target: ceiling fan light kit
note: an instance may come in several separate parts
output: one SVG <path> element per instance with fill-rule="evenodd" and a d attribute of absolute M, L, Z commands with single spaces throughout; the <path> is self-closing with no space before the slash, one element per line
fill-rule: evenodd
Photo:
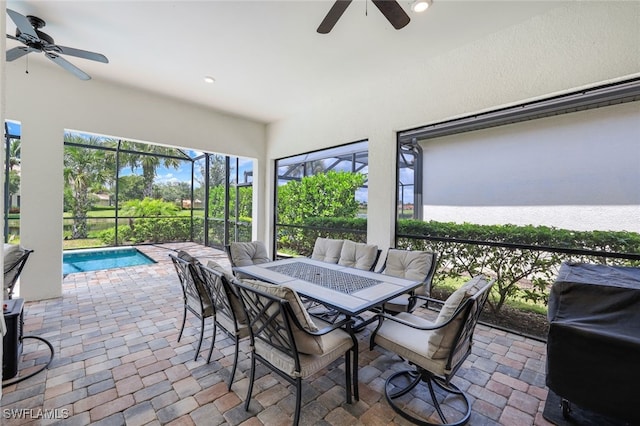
<path fill-rule="evenodd" d="M 24 46 L 15 47 L 6 51 L 6 61 L 13 61 L 32 52 L 43 52 L 47 58 L 82 80 L 89 80 L 92 78 L 83 71 L 59 55 L 67 55 L 104 63 L 108 63 L 108 59 L 104 55 L 97 53 L 74 48 L 56 45 L 53 38 L 39 29 L 46 25 L 45 21 L 37 17 L 29 15 L 25 16 L 10 9 L 6 9 L 7 13 L 16 25 L 16 32 L 15 36 L 7 34 L 7 38 L 21 42 Z"/>

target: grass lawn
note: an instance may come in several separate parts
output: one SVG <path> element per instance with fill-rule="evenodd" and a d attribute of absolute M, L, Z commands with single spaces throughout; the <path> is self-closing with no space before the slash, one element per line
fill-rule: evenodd
<path fill-rule="evenodd" d="M 99 239 L 97 238 L 89 238 L 85 239 L 65 240 L 63 242 L 63 250 L 68 250 L 86 248 L 102 247 L 106 245 Z"/>

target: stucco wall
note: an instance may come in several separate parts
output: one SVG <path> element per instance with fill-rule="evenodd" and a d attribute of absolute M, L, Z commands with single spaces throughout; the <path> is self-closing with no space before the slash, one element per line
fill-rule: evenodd
<path fill-rule="evenodd" d="M 424 162 L 423 219 L 428 220 L 490 224 L 544 225 L 577 230 L 623 230 L 640 232 L 640 107 L 640 101 L 589 110 L 494 128 L 423 141 Z"/>
<path fill-rule="evenodd" d="M 394 213 L 396 132 L 452 118 L 594 85 L 636 74 L 640 71 L 640 2 L 569 2 L 525 22 L 496 33 L 442 56 L 431 58 L 421 57 L 419 52 L 398 69 L 397 74 L 383 81 L 371 82 L 371 87 L 346 93 L 343 97 L 322 99 L 296 115 L 268 126 L 268 156 L 270 160 L 297 153 L 368 138 L 370 151 L 368 240 L 383 247 L 392 244 Z M 264 219 L 271 221 L 273 216 L 270 211 Z M 270 198 L 274 190 L 269 187 Z"/>
<path fill-rule="evenodd" d="M 4 55 L 0 55 L 0 123 L 4 123 L 5 115 L 5 92 L 6 60 Z M 0 19 L 0 34 L 6 34 L 6 24 L 5 20 Z M 6 48 L 6 38 L 1 36 L 0 47 L 0 52 L 5 52 Z M 0 15 L 5 16 L 6 3 L 4 1 L 0 1 Z M 2 201 L 0 201 L 4 212 L 4 190 L 0 190 Z M 4 164 L 4 149 L 3 152 L 0 156 L 0 164 Z M 0 229 L 0 237 L 2 237 L 2 241 L 4 241 L 4 226 L 2 231 Z M 4 176 L 0 179 L 1 187 L 4 188 Z M 3 356 L 3 349 L 0 345 L 0 360 Z M 2 390 L 0 386 L 0 401 L 2 397 Z M 0 381 L 2 381 L 2 371 L 0 371 Z M 0 249 L 0 254 L 4 254 L 2 249 Z M 3 317 L 0 321 L 4 321 Z"/>
<path fill-rule="evenodd" d="M 35 250 L 21 277 L 21 295 L 28 300 L 51 298 L 61 295 L 62 273 L 63 155 L 63 135 L 65 129 L 85 131 L 112 136 L 258 159 L 264 158 L 265 136 L 265 125 L 260 123 L 140 91 L 95 80 L 83 81 L 50 64 L 32 59 L 28 75 L 15 67 L 7 75 L 7 102 L 6 117 L 22 123 L 21 165 L 21 244 Z M 256 185 L 260 185 L 264 178 L 264 168 L 259 160 L 254 169 Z M 255 205 L 259 207 L 265 204 L 261 198 L 255 198 Z M 257 228 L 254 235 L 264 234 L 264 229 Z M 256 197 L 263 196 L 256 191 Z"/>

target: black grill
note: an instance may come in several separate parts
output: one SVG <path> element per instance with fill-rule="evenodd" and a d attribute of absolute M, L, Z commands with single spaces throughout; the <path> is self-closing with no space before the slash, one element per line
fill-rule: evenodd
<path fill-rule="evenodd" d="M 18 361 L 22 351 L 23 325 L 24 324 L 23 315 L 24 299 L 19 298 L 4 301 L 5 308 L 3 310 L 4 318 L 7 328 L 7 332 L 3 339 L 3 351 L 2 374 L 3 380 L 9 379 L 15 377 L 18 371 Z"/>

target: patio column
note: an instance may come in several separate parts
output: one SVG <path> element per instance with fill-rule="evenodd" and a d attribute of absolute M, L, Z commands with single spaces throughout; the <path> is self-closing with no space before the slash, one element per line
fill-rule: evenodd
<path fill-rule="evenodd" d="M 385 129 L 376 129 L 371 132 L 369 139 L 369 156 L 368 179 L 369 189 L 368 193 L 367 228 L 367 243 L 376 244 L 383 249 L 394 246 L 395 193 L 396 177 L 396 134 Z"/>
<path fill-rule="evenodd" d="M 63 147 L 64 129 L 56 121 L 49 118 L 46 112 L 47 107 L 43 107 L 41 111 L 35 111 L 27 116 L 22 116 L 21 155 L 21 221 L 20 228 L 21 246 L 35 250 L 20 277 L 20 296 L 28 301 L 54 298 L 62 295 L 62 241 L 63 199 Z M 38 108 L 38 103 L 34 101 L 34 108 Z"/>

